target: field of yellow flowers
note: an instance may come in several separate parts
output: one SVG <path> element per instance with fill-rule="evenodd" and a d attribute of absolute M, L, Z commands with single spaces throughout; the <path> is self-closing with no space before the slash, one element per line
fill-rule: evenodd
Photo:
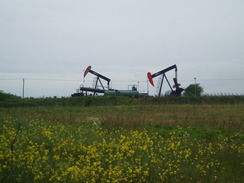
<path fill-rule="evenodd" d="M 154 106 L 129 106 L 120 107 L 66 108 L 60 107 L 44 108 L 0 109 L 0 145 L 0 182 L 95 182 L 200 182 L 241 182 L 243 178 L 243 160 L 244 148 L 242 128 L 243 116 L 242 114 L 229 118 L 221 125 L 203 126 L 198 127 L 199 121 L 195 126 L 193 121 L 196 108 L 201 108 L 205 122 L 210 125 L 208 116 L 216 123 L 226 115 L 219 113 L 220 107 L 206 106 Z M 239 126 L 230 131 L 225 131 L 227 122 Z M 233 107 L 223 106 L 225 111 L 229 111 L 232 116 Z M 188 126 L 182 125 L 184 120 L 189 120 Z M 156 120 L 162 119 L 169 122 L 165 123 Z M 172 125 L 168 125 L 171 120 Z"/>

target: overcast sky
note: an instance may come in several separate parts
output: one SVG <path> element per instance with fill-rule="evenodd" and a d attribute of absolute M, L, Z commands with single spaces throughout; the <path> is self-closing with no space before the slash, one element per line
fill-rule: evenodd
<path fill-rule="evenodd" d="M 93 76 L 89 73 L 84 83 L 83 72 L 90 64 L 94 71 L 101 73 L 112 80 L 112 87 L 118 89 L 128 89 L 129 84 L 139 84 L 139 89 L 142 93 L 147 91 L 147 72 L 155 73 L 174 64 L 178 66 L 178 79 L 183 88 L 194 82 L 194 78 L 204 89 L 205 93 L 233 93 L 244 94 L 244 0 L 239 0 L 116 0 L 18 0 L 0 0 L 0 90 L 22 96 L 22 79 L 25 78 L 25 97 L 56 96 L 70 96 L 80 84 L 91 87 Z M 172 81 L 174 71 L 168 73 L 168 79 Z M 156 88 L 149 86 L 150 94 L 154 94 Z M 157 84 L 157 77 L 153 80 Z M 167 85 L 163 90 L 168 90 Z"/>

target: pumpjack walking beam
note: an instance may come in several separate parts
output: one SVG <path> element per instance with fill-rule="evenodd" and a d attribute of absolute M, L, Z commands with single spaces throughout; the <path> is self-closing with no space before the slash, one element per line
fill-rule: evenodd
<path fill-rule="evenodd" d="M 175 69 L 175 75 L 177 79 L 177 66 L 175 65 L 173 65 L 169 67 L 156 73 L 152 75 L 151 74 L 152 78 L 153 78 L 158 76 L 162 74 L 164 74 L 169 71 L 173 69 Z"/>

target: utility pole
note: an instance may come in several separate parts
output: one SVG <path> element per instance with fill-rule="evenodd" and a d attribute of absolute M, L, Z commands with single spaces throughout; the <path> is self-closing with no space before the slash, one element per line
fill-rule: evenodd
<path fill-rule="evenodd" d="M 22 94 L 22 98 L 24 98 L 24 94 L 25 86 L 25 79 L 23 79 L 23 87 Z"/>
<path fill-rule="evenodd" d="M 195 82 L 195 96 L 197 96 L 196 93 L 196 77 L 194 78 Z"/>
<path fill-rule="evenodd" d="M 149 96 L 149 88 L 148 81 L 150 80 L 147 80 L 147 92 Z"/>

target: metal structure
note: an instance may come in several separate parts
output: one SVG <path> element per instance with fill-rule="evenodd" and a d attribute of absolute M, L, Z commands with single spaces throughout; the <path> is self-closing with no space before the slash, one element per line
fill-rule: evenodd
<path fill-rule="evenodd" d="M 132 88 L 132 90 L 121 90 L 111 89 L 107 91 L 104 92 L 104 95 L 107 96 L 125 96 L 133 98 L 137 98 L 142 95 L 137 91 L 137 89 L 135 85 L 133 85 Z"/>
<path fill-rule="evenodd" d="M 180 89 L 180 84 L 178 84 L 177 79 L 177 66 L 175 65 L 173 65 L 169 67 L 156 73 L 152 74 L 149 71 L 147 74 L 148 80 L 153 87 L 154 85 L 153 78 L 158 77 L 156 76 L 161 76 L 161 77 L 158 84 L 158 96 L 160 96 L 161 95 L 163 83 L 163 82 L 165 78 L 171 90 L 170 94 L 168 95 L 175 96 L 181 96 L 181 92 L 184 90 L 181 88 Z M 171 86 L 169 81 L 167 77 L 166 76 L 166 72 L 173 70 L 174 69 L 175 71 L 175 78 L 173 78 L 174 84 L 173 88 Z M 174 88 L 177 88 L 174 90 L 172 89 Z"/>
<path fill-rule="evenodd" d="M 87 92 L 93 92 L 93 96 L 97 95 L 97 93 L 104 93 L 106 89 L 104 88 L 106 88 L 103 84 L 101 80 L 102 79 L 106 81 L 107 81 L 107 90 L 109 89 L 109 85 L 111 80 L 108 78 L 92 70 L 91 71 L 91 66 L 88 66 L 85 71 L 84 74 L 84 79 L 88 73 L 90 73 L 96 76 L 95 81 L 94 79 L 94 84 L 93 88 L 81 87 L 80 88 L 80 92 L 81 90 L 83 94 L 85 92 L 87 96 Z M 98 87 L 98 81 L 100 84 L 100 86 Z M 102 87 L 102 89 L 98 88 L 100 87 Z"/>
<path fill-rule="evenodd" d="M 76 93 L 72 94 L 72 96 L 85 96 L 92 95 L 94 96 L 99 94 L 97 93 L 103 94 L 106 96 L 124 96 L 136 98 L 140 97 L 144 97 L 148 96 L 148 93 L 139 93 L 137 89 L 136 85 L 128 85 L 133 87 L 132 88 L 131 90 L 123 90 L 111 89 L 110 86 L 110 79 L 96 72 L 91 69 L 91 66 L 88 66 L 85 71 L 84 74 L 84 79 L 88 73 L 90 73 L 96 76 L 94 80 L 93 85 L 92 87 L 84 87 L 82 84 Z M 152 84 L 150 85 L 154 86 L 153 78 L 160 76 L 159 79 L 157 91 L 159 97 L 161 94 L 164 80 L 165 78 L 167 82 L 171 90 L 171 91 L 168 92 L 168 95 L 175 96 L 181 96 L 181 93 L 183 90 L 180 86 L 177 81 L 177 65 L 173 65 L 169 67 L 154 74 L 151 74 L 149 71 L 147 75 L 148 77 L 148 81 Z M 175 78 L 173 78 L 174 84 L 172 88 L 167 77 L 166 76 L 166 72 L 173 70 L 174 69 L 175 71 Z M 104 86 L 102 80 L 104 80 L 107 82 L 107 86 Z M 175 90 L 172 89 L 175 88 Z"/>
<path fill-rule="evenodd" d="M 132 88 L 131 90 L 123 90 L 111 89 L 110 86 L 110 79 L 96 72 L 91 69 L 91 66 L 88 66 L 85 71 L 84 74 L 84 79 L 88 73 L 90 73 L 96 76 L 95 81 L 94 79 L 93 86 L 91 87 L 84 87 L 82 84 L 76 93 L 72 94 L 73 97 L 78 96 L 85 96 L 94 95 L 92 96 L 98 95 L 98 93 L 104 94 L 106 96 L 125 96 L 129 97 L 136 98 L 144 96 L 148 96 L 148 94 L 146 93 L 139 93 L 137 90 L 137 89 L 136 85 L 132 85 L 131 84 Z M 104 80 L 107 82 L 107 86 L 104 86 L 102 82 L 102 80 Z"/>

